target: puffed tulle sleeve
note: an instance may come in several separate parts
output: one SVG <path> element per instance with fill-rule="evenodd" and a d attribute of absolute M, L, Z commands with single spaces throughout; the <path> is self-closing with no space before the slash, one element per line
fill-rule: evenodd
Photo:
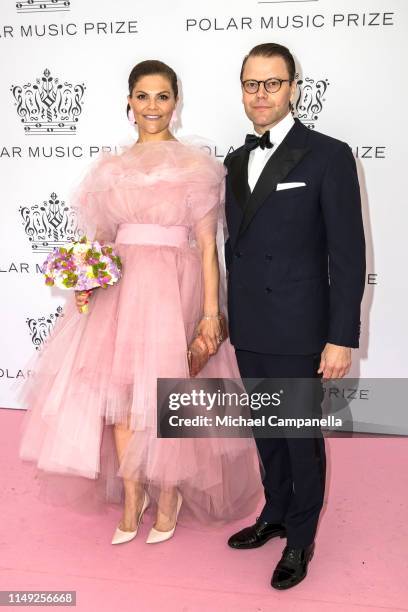
<path fill-rule="evenodd" d="M 228 234 L 226 225 L 225 210 L 225 180 L 226 170 L 225 166 L 204 152 L 205 159 L 201 162 L 205 172 L 200 171 L 201 181 L 196 183 L 190 197 L 191 227 L 193 240 L 202 251 L 207 246 L 215 242 L 217 252 L 220 275 L 219 280 L 219 309 L 227 316 L 227 292 L 226 281 L 227 273 L 225 263 L 225 243 Z"/>
<path fill-rule="evenodd" d="M 72 208 L 76 211 L 78 218 L 78 225 L 82 233 L 87 235 L 90 240 L 96 239 L 107 242 L 114 241 L 117 230 L 117 223 L 114 216 L 115 200 L 118 196 L 117 190 L 113 189 L 115 185 L 116 165 L 114 157 L 107 153 L 101 153 L 86 170 L 76 186 L 71 190 L 70 203 Z"/>
<path fill-rule="evenodd" d="M 203 152 L 203 157 L 199 174 L 200 178 L 193 185 L 191 190 L 189 203 L 191 214 L 191 224 L 193 237 L 201 249 L 209 242 L 213 242 L 217 237 L 221 229 L 224 230 L 225 220 L 224 206 L 225 204 L 225 179 L 226 169 L 222 164 Z"/>

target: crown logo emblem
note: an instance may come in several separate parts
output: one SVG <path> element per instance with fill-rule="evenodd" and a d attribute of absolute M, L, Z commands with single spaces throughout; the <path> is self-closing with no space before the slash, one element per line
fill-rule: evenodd
<path fill-rule="evenodd" d="M 84 84 L 60 83 L 58 78 L 54 78 L 48 69 L 45 69 L 41 78 L 37 78 L 35 84 L 27 83 L 23 86 L 13 85 L 11 89 L 17 109 L 17 113 L 23 123 L 25 134 L 30 135 L 76 134 L 78 119 L 82 112 L 82 99 L 86 88 Z"/>
<path fill-rule="evenodd" d="M 60 316 L 64 316 L 63 311 L 63 307 L 58 306 L 55 313 L 51 313 L 48 317 L 43 316 L 37 319 L 33 318 L 27 318 L 26 320 L 30 333 L 32 342 L 36 349 L 39 350 L 44 346 L 51 333 L 56 321 Z"/>
<path fill-rule="evenodd" d="M 315 129 L 315 124 L 323 108 L 323 104 L 325 100 L 324 96 L 329 85 L 328 79 L 323 79 L 316 81 L 312 78 L 306 77 L 297 81 L 297 88 L 296 99 L 294 105 L 294 111 L 297 116 L 305 125 L 311 129 Z"/>
<path fill-rule="evenodd" d="M 47 201 L 44 201 L 42 205 L 22 206 L 18 209 L 21 215 L 25 233 L 28 237 L 33 252 L 44 253 L 50 252 L 56 247 L 64 246 L 68 242 L 78 241 L 84 233 L 78 224 L 78 213 L 72 208 L 65 205 L 65 202 L 59 200 L 56 193 L 52 193 Z"/>
<path fill-rule="evenodd" d="M 17 13 L 27 13 L 50 12 L 57 12 L 66 11 L 70 10 L 70 0 L 49 0 L 45 2 L 41 0 L 24 0 L 26 1 L 16 3 Z"/>

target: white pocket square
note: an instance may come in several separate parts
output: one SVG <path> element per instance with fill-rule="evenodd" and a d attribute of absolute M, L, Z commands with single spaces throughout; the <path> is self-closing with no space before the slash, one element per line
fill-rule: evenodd
<path fill-rule="evenodd" d="M 302 182 L 294 182 L 290 183 L 278 183 L 276 186 L 276 190 L 282 190 L 294 188 L 299 187 L 306 186 L 306 183 Z"/>

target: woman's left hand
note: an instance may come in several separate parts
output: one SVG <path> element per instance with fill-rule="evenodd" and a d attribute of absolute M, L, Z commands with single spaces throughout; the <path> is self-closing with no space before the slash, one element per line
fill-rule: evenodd
<path fill-rule="evenodd" d="M 201 319 L 201 320 L 197 327 L 196 334 L 202 336 L 205 342 L 208 349 L 210 356 L 216 353 L 220 344 L 221 330 L 220 320 L 217 318 L 212 318 L 210 319 Z"/>

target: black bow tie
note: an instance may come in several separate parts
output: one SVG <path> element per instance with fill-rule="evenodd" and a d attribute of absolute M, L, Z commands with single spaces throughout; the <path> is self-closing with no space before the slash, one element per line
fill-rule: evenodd
<path fill-rule="evenodd" d="M 249 152 L 260 146 L 261 149 L 269 148 L 267 149 L 274 147 L 270 140 L 270 133 L 268 129 L 260 138 L 254 134 L 247 134 L 245 141 L 245 147 Z"/>

